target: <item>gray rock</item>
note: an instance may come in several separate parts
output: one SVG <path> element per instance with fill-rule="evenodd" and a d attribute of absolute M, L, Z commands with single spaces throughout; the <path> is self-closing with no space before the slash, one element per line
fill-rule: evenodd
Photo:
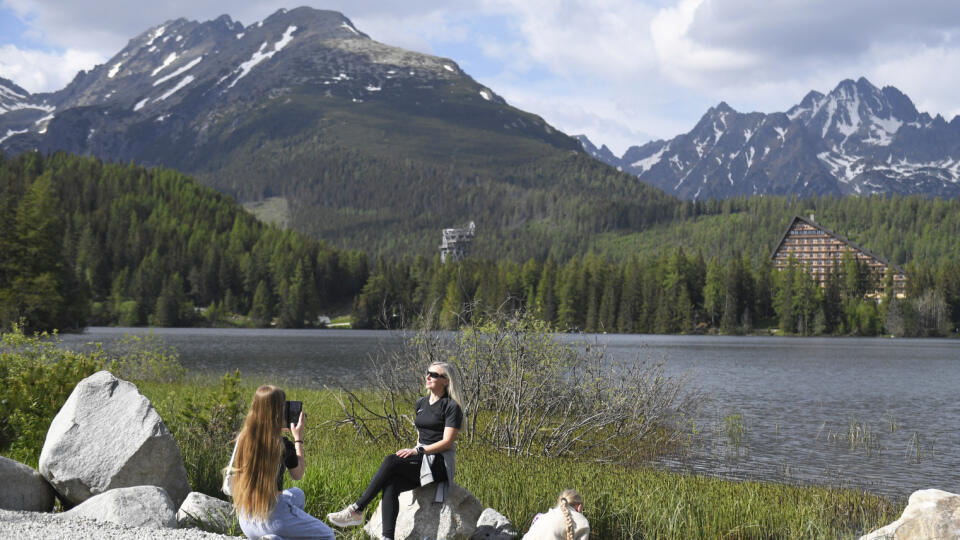
<path fill-rule="evenodd" d="M 54 490 L 44 478 L 36 471 L 30 467 L 13 460 L 0 456 L 0 509 L 42 512 L 48 512 L 53 509 L 55 499 Z"/>
<path fill-rule="evenodd" d="M 200 528 L 207 531 L 223 533 L 230 529 L 235 519 L 235 508 L 231 503 L 197 492 L 191 492 L 184 501 L 177 512 L 176 516 L 179 527 L 184 528 L 189 527 Z"/>
<path fill-rule="evenodd" d="M 161 488 L 154 486 L 137 486 L 111 490 L 105 493 L 92 497 L 76 507 L 59 515 L 65 519 L 79 518 L 110 522 L 131 527 L 164 528 L 177 528 L 175 508 L 168 494 Z"/>
<path fill-rule="evenodd" d="M 91 497 L 117 488 L 148 485 L 162 487 L 178 507 L 190 491 L 186 470 L 176 443 L 151 403 L 131 383 L 118 379 L 105 370 L 80 381 L 51 424 L 41 454 L 39 464 L 40 472 L 69 504 L 81 503 Z"/>
<path fill-rule="evenodd" d="M 487 508 L 482 513 L 477 522 L 477 526 L 470 538 L 472 540 L 516 540 L 519 536 L 511 522 L 504 516 L 492 508 Z"/>
<path fill-rule="evenodd" d="M 395 531 L 395 540 L 412 539 L 451 540 L 455 537 L 472 535 L 484 507 L 474 495 L 462 487 L 452 483 L 445 503 L 434 503 L 436 489 L 435 484 L 426 486 L 402 493 L 399 498 L 400 509 Z M 382 502 L 368 523 L 364 528 L 369 535 L 377 539 L 382 539 Z"/>
<path fill-rule="evenodd" d="M 910 540 L 960 538 L 960 495 L 934 489 L 915 491 L 909 498 L 907 506 L 899 519 L 884 527 L 861 537 L 860 540 Z"/>

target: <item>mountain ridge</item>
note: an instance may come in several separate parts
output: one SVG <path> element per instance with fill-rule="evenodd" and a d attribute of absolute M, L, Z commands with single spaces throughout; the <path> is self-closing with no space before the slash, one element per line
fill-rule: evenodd
<path fill-rule="evenodd" d="M 344 247 L 393 254 L 434 252 L 440 229 L 473 220 L 479 223 L 477 249 L 495 254 L 515 248 L 519 258 L 577 244 L 581 232 L 640 226 L 672 214 L 677 201 L 585 155 L 577 141 L 531 113 L 514 108 L 491 89 L 473 79 L 453 60 L 397 48 L 372 40 L 339 12 L 301 8 L 281 11 L 246 27 L 227 16 L 204 22 L 173 19 L 139 34 L 107 62 L 79 75 L 63 90 L 23 98 L 39 106 L 0 115 L 0 134 L 13 133 L 0 146 L 7 153 L 63 151 L 180 170 L 246 204 L 280 196 L 289 203 L 291 226 Z"/>
<path fill-rule="evenodd" d="M 669 193 L 688 199 L 721 198 L 745 195 L 796 195 L 805 196 L 892 193 L 950 197 L 960 196 L 960 116 L 948 123 L 941 117 L 919 112 L 907 96 L 891 85 L 879 89 L 862 76 L 858 80 L 844 79 L 828 95 L 812 90 L 787 111 L 770 113 L 740 113 L 723 101 L 708 110 L 690 131 L 672 138 L 630 147 L 621 158 L 600 152 L 591 155 Z M 584 138 L 579 141 L 588 153 L 596 146 Z"/>

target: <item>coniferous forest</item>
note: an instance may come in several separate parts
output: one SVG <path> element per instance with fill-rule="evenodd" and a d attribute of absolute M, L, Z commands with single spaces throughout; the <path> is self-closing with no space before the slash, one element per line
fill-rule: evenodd
<path fill-rule="evenodd" d="M 604 221 L 637 225 L 597 231 L 594 213 L 557 215 L 551 220 L 567 231 L 585 228 L 582 241 L 555 247 L 570 235 L 554 235 L 537 221 L 532 232 L 514 228 L 523 240 L 491 257 L 510 238 L 480 225 L 481 256 L 444 266 L 431 251 L 409 249 L 403 258 L 382 257 L 369 266 L 366 253 L 329 247 L 323 240 L 260 223 L 231 200 L 177 172 L 56 153 L 48 156 L 28 152 L 15 158 L 0 157 L 0 325 L 22 322 L 29 329 L 72 329 L 90 325 L 141 325 L 174 326 L 221 325 L 300 327 L 318 325 L 318 316 L 352 312 L 354 327 L 379 328 L 409 327 L 454 328 L 497 310 L 526 310 L 560 330 L 634 333 L 743 333 L 775 329 L 787 334 L 952 336 L 960 325 L 960 215 L 959 201 L 896 196 L 798 199 L 771 197 L 689 202 L 658 200 L 656 219 L 618 218 L 616 205 L 605 208 Z M 876 279 L 851 259 L 838 264 L 825 287 L 819 287 L 797 264 L 782 272 L 772 269 L 769 254 L 793 215 L 813 213 L 829 227 L 906 267 L 909 282 L 906 299 L 865 297 Z"/>
<path fill-rule="evenodd" d="M 118 164 L 104 164 L 100 160 L 58 153 L 45 157 L 33 152 L 9 160 L 0 155 L 0 323 L 4 328 L 20 321 L 27 329 L 70 329 L 103 324 L 174 326 L 230 324 L 241 320 L 249 325 L 297 327 L 315 323 L 318 315 L 330 306 L 350 303 L 367 279 L 367 260 L 363 253 L 331 249 L 323 243 L 300 234 L 263 225 L 233 201 L 175 171 Z"/>

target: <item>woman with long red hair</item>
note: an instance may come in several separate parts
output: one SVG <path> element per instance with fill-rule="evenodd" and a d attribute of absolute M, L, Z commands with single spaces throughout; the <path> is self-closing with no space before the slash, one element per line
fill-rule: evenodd
<path fill-rule="evenodd" d="M 230 487 L 241 528 L 248 538 L 254 539 L 271 534 L 288 540 L 303 539 L 335 540 L 333 532 L 325 523 L 305 512 L 305 493 L 298 487 L 283 489 L 284 472 L 288 471 L 294 480 L 302 479 L 306 466 L 304 459 L 303 434 L 305 415 L 301 412 L 297 423 L 285 427 L 284 408 L 286 398 L 284 390 L 266 384 L 257 389 L 241 432 L 238 436 L 233 460 L 226 473 L 232 476 Z M 293 442 L 283 436 L 285 430 L 293 435 Z"/>

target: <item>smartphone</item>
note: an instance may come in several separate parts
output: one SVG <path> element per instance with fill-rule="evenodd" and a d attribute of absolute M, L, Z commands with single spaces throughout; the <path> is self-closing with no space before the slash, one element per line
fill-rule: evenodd
<path fill-rule="evenodd" d="M 286 422 L 286 428 L 291 424 L 296 425 L 299 421 L 299 417 L 302 411 L 302 401 L 286 401 L 284 407 Z"/>

